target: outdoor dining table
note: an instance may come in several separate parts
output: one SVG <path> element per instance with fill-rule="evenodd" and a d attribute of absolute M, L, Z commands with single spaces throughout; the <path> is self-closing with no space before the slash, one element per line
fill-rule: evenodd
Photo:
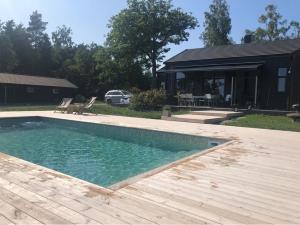
<path fill-rule="evenodd" d="M 204 95 L 202 96 L 195 96 L 191 97 L 193 98 L 194 105 L 198 105 L 196 104 L 200 105 L 201 102 L 204 103 L 206 99 Z"/>

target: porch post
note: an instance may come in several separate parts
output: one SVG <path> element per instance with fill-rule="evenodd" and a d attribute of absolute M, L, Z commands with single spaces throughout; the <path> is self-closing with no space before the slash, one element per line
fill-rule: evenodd
<path fill-rule="evenodd" d="M 4 86 L 4 104 L 7 104 L 7 86 Z"/>
<path fill-rule="evenodd" d="M 258 75 L 256 75 L 255 82 L 255 97 L 254 102 L 256 108 L 257 103 L 257 99 L 258 87 Z"/>
<path fill-rule="evenodd" d="M 234 86 L 233 88 L 234 84 L 234 77 L 232 74 L 231 83 L 231 106 L 233 106 L 233 98 L 234 88 L 233 90 Z"/>

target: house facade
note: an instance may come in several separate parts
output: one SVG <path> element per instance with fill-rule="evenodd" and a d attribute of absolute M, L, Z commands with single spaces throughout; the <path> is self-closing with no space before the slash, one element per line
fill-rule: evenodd
<path fill-rule="evenodd" d="M 300 103 L 300 39 L 269 42 L 222 46 L 186 50 L 173 57 L 165 62 L 165 67 L 158 71 L 159 80 L 169 95 L 178 95 L 178 93 L 190 93 L 194 96 L 203 96 L 207 94 L 218 96 L 219 100 L 218 102 L 219 106 L 235 107 L 239 107 L 243 108 L 251 106 L 262 109 L 277 109 L 286 110 L 290 109 L 293 104 Z"/>
<path fill-rule="evenodd" d="M 42 104 L 51 103 L 55 103 L 60 102 L 62 98 L 67 97 L 71 97 L 76 93 L 77 86 L 65 79 L 52 78 L 48 77 L 33 76 L 12 74 L 0 73 L 0 105 L 7 104 L 11 104 L 26 103 L 30 104 L 35 103 L 44 103 Z"/>

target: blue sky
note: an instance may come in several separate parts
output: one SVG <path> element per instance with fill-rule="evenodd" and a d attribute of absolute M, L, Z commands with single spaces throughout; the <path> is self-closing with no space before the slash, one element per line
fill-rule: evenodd
<path fill-rule="evenodd" d="M 48 22 L 48 31 L 49 33 L 56 29 L 57 26 L 63 25 L 70 26 L 73 31 L 73 40 L 77 43 L 89 43 L 94 42 L 102 45 L 105 39 L 105 35 L 108 31 L 107 24 L 110 18 L 114 15 L 118 13 L 121 9 L 126 7 L 126 0 L 0 0 L 0 20 L 5 21 L 13 18 L 16 22 L 27 25 L 31 12 L 37 10 L 43 14 L 43 19 Z M 235 42 L 239 43 L 243 35 L 245 28 L 254 29 L 258 26 L 257 19 L 264 11 L 264 7 L 268 4 L 272 3 L 277 5 L 282 15 L 287 19 L 300 21 L 300 0 L 228 0 L 230 7 L 233 28 L 231 35 Z M 187 48 L 195 48 L 204 46 L 199 38 L 200 34 L 203 29 L 202 25 L 205 11 L 207 11 L 211 0 L 173 0 L 173 4 L 177 7 L 181 7 L 184 11 L 191 12 L 199 21 L 200 27 L 192 31 L 189 41 L 183 43 L 178 46 L 171 46 L 171 51 L 167 54 L 167 58 Z"/>

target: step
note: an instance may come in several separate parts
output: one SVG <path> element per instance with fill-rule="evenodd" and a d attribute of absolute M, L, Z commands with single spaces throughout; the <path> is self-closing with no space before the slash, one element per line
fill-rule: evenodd
<path fill-rule="evenodd" d="M 163 116 L 162 119 L 165 120 L 173 121 L 186 122 L 195 123 L 208 124 L 212 124 L 221 122 L 225 120 L 226 118 L 218 116 L 197 115 L 190 114 L 186 114 L 182 115 L 174 115 L 170 117 L 167 117 Z"/>
<path fill-rule="evenodd" d="M 227 119 L 230 118 L 242 116 L 243 114 L 242 112 L 226 111 L 210 110 L 203 110 L 201 111 L 191 111 L 191 114 L 194 115 L 198 115 L 213 116 L 217 116 L 227 118 Z"/>

